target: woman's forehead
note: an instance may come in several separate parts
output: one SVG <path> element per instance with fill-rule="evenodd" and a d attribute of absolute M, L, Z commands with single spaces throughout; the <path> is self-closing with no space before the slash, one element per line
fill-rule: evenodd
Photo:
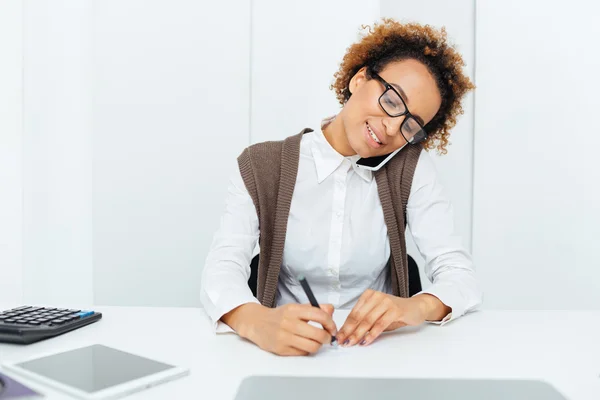
<path fill-rule="evenodd" d="M 410 59 L 390 63 L 380 72 L 380 76 L 390 83 L 394 83 L 399 85 L 406 91 L 409 87 L 414 88 L 414 87 L 431 86 L 437 88 L 433 77 L 425 65 L 416 60 Z"/>
<path fill-rule="evenodd" d="M 441 99 L 437 85 L 435 80 L 425 65 L 418 61 L 413 59 L 407 59 L 390 63 L 378 74 L 383 77 L 388 83 L 399 85 L 405 93 L 408 100 L 407 105 L 411 110 L 411 112 L 418 113 L 426 121 L 432 119 L 441 103 Z"/>

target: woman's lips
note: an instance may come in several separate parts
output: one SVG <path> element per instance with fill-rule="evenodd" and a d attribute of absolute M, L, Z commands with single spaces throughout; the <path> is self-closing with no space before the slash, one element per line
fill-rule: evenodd
<path fill-rule="evenodd" d="M 382 147 L 382 144 L 380 144 L 373 139 L 370 132 L 369 131 L 368 124 L 365 124 L 364 131 L 364 135 L 366 140 L 370 147 L 375 148 L 373 149 L 378 149 Z"/>

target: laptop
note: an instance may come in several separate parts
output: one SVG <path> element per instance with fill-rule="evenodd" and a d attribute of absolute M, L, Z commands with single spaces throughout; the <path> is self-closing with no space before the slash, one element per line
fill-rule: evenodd
<path fill-rule="evenodd" d="M 441 399 L 476 400 L 564 400 L 567 399 L 549 384 L 541 381 L 527 380 L 421 379 L 354 378 L 306 377 L 252 376 L 243 380 L 238 389 L 235 400 L 305 400 L 309 399 L 344 400 L 437 400 Z"/>

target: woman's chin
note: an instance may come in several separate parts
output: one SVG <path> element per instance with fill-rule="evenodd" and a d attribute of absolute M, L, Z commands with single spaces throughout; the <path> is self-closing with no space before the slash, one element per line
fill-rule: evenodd
<path fill-rule="evenodd" d="M 356 152 L 361 158 L 369 158 L 378 156 L 380 152 L 373 149 L 366 145 L 355 150 Z"/>
<path fill-rule="evenodd" d="M 353 146 L 353 150 L 355 151 L 355 154 L 362 158 L 368 158 L 373 156 L 369 150 L 368 148 L 360 148 L 362 147 L 354 148 Z"/>
<path fill-rule="evenodd" d="M 367 158 L 372 157 L 374 156 L 372 150 L 363 141 L 350 140 L 349 142 L 350 146 L 356 155 L 357 155 L 362 158 Z"/>

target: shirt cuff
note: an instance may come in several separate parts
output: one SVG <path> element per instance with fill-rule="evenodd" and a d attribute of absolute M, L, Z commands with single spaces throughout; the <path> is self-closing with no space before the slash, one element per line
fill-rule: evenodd
<path fill-rule="evenodd" d="M 211 313 L 210 317 L 213 323 L 213 330 L 216 334 L 227 333 L 235 333 L 235 331 L 229 326 L 220 320 L 222 316 L 234 309 L 244 304 L 252 303 L 261 304 L 254 296 L 235 295 L 233 296 L 223 296 L 223 299 L 215 310 Z"/>
<path fill-rule="evenodd" d="M 236 333 L 232 328 L 220 320 L 213 324 L 213 329 L 216 334 L 231 333 Z"/>
<path fill-rule="evenodd" d="M 461 295 L 452 285 L 443 283 L 445 284 L 434 284 L 429 288 L 416 294 L 429 294 L 434 296 L 440 300 L 445 305 L 451 309 L 451 312 L 446 315 L 441 321 L 425 321 L 428 323 L 442 326 L 464 315 L 465 311 L 465 306 Z"/>

